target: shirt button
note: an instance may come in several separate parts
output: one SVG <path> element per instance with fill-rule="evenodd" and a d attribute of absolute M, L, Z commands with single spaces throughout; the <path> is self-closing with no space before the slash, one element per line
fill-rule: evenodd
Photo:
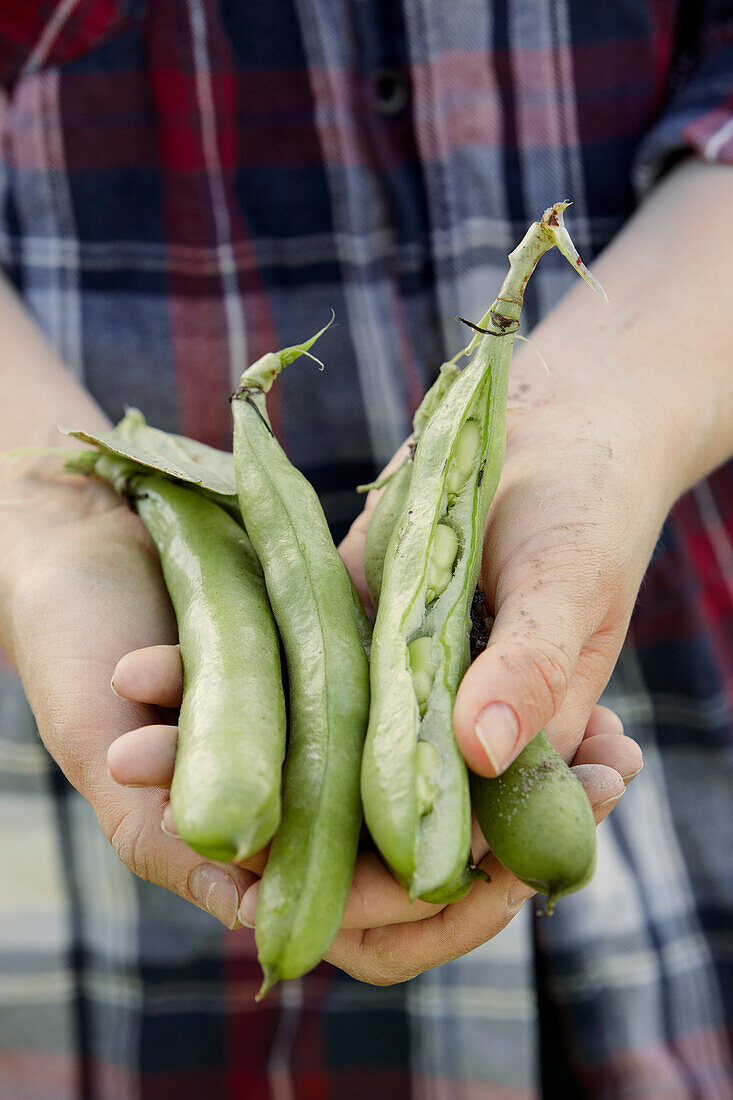
<path fill-rule="evenodd" d="M 374 75 L 374 110 L 383 117 L 393 117 L 404 110 L 408 102 L 408 87 L 406 79 L 400 70 L 391 68 L 383 68 L 376 71 Z"/>

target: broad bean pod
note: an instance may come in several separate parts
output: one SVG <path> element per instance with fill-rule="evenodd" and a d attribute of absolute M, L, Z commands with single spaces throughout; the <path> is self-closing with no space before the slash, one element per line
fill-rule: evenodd
<path fill-rule="evenodd" d="M 524 749 L 501 776 L 492 779 L 471 775 L 471 797 L 474 810 L 485 839 L 499 862 L 529 886 L 548 897 L 546 912 L 551 913 L 558 897 L 576 891 L 586 884 L 592 876 L 596 860 L 596 829 L 591 806 L 583 787 L 553 747 L 542 729 Z"/>
<path fill-rule="evenodd" d="M 601 289 L 581 263 L 561 219 L 567 203 L 558 203 L 544 214 L 510 256 L 510 272 L 466 351 L 474 356 L 429 419 L 415 451 L 409 492 L 387 548 L 372 650 L 371 677 L 372 702 L 362 769 L 362 795 L 367 825 L 386 862 L 414 896 L 434 901 L 455 900 L 458 884 L 465 879 L 470 853 L 470 803 L 467 771 L 453 736 L 452 711 L 457 687 L 467 666 L 470 607 L 480 566 L 485 520 L 503 465 L 508 368 L 527 281 L 542 254 L 556 245 L 594 289 Z"/>
<path fill-rule="evenodd" d="M 266 846 L 280 822 L 282 765 L 285 753 L 286 721 L 278 635 L 259 562 L 244 529 L 224 510 L 192 489 L 162 476 L 148 473 L 126 460 L 103 453 L 94 470 L 130 499 L 158 549 L 165 582 L 177 619 L 183 669 L 183 690 L 171 802 L 176 829 L 187 845 L 207 858 L 225 862 L 243 860 Z"/>
<path fill-rule="evenodd" d="M 313 967 L 325 954 L 341 923 L 352 876 L 362 816 L 359 792 L 359 770 L 369 705 L 368 662 L 359 629 L 364 630 L 363 610 L 356 620 L 353 585 L 333 542 L 315 490 L 289 461 L 270 430 L 265 397 L 280 369 L 310 347 L 311 342 L 264 358 L 245 371 L 232 399 L 235 468 L 242 516 L 262 566 L 269 596 L 285 648 L 290 689 L 290 735 L 283 781 L 283 819 L 273 841 L 261 884 L 256 921 L 256 938 L 264 979 L 260 997 L 278 980 L 295 978 Z"/>
<path fill-rule="evenodd" d="M 395 524 L 402 512 L 412 476 L 412 463 L 417 442 L 432 413 L 440 403 L 460 372 L 453 359 L 443 365 L 437 378 L 425 395 L 413 418 L 413 433 L 408 452 L 400 466 L 385 477 L 369 485 L 359 486 L 357 491 L 366 491 L 372 488 L 385 488 L 371 516 L 365 542 L 364 561 L 366 582 L 374 607 L 378 607 L 386 550 Z"/>

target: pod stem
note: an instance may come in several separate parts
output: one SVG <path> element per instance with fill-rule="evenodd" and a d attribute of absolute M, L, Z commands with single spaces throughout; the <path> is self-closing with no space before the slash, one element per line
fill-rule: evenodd
<path fill-rule="evenodd" d="M 546 901 L 545 912 L 546 916 L 551 916 L 555 910 L 556 903 L 562 892 L 559 890 L 551 890 Z"/>
<path fill-rule="evenodd" d="M 253 390 L 268 393 L 276 378 L 285 366 L 304 354 L 318 362 L 322 370 L 323 366 L 315 356 L 311 355 L 309 350 L 318 339 L 333 323 L 335 315 L 332 310 L 332 316 L 325 326 L 309 339 L 300 344 L 291 346 L 278 352 L 269 352 L 254 363 L 242 373 L 239 386 L 232 395 L 231 401 L 245 397 Z"/>
<path fill-rule="evenodd" d="M 468 355 L 475 349 L 482 335 L 502 336 L 515 333 L 518 327 L 525 288 L 541 256 L 555 246 L 587 283 L 607 302 L 607 297 L 601 285 L 583 263 L 563 221 L 564 212 L 571 203 L 567 200 L 554 204 L 544 212 L 539 222 L 532 223 L 522 241 L 508 256 L 510 268 L 498 295 L 477 326 L 469 323 L 477 331 L 464 353 Z"/>

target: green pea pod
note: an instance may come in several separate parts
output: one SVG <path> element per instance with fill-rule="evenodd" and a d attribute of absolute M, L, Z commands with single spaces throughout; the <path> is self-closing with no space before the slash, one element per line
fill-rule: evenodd
<path fill-rule="evenodd" d="M 368 827 L 385 860 L 414 896 L 433 897 L 450 891 L 468 862 L 470 847 L 470 806 L 467 771 L 452 733 L 452 711 L 457 687 L 468 663 L 470 609 L 480 565 L 485 521 L 503 464 L 508 369 L 526 284 L 541 255 L 556 244 L 586 279 L 594 282 L 582 265 L 562 223 L 563 203 L 550 208 L 510 256 L 510 272 L 467 350 L 473 357 L 428 420 L 416 448 L 409 491 L 387 549 L 371 657 L 372 704 L 362 767 L 362 795 Z M 423 638 L 420 677 L 416 680 L 410 659 L 410 646 Z M 433 748 L 429 755 L 419 748 L 425 741 Z"/>
<path fill-rule="evenodd" d="M 548 896 L 547 912 L 551 913 L 558 897 L 578 890 L 591 879 L 596 862 L 596 829 L 591 806 L 582 786 L 553 747 L 544 731 L 540 731 L 501 776 L 492 780 L 471 774 L 471 799 L 476 816 L 489 847 L 500 863 L 533 889 Z"/>
<path fill-rule="evenodd" d="M 359 486 L 359 491 L 385 487 L 372 515 L 366 535 L 364 558 L 366 581 L 374 606 L 378 607 L 386 551 L 394 526 L 402 513 L 411 478 L 414 449 L 431 415 L 441 402 L 461 371 L 452 359 L 442 365 L 438 377 L 427 391 L 413 418 L 413 431 L 411 447 L 402 464 L 385 477 L 367 486 Z"/>
<path fill-rule="evenodd" d="M 227 513 L 192 490 L 160 476 L 142 473 L 132 464 L 104 454 L 97 464 L 99 474 L 123 485 L 158 549 L 165 581 L 177 619 L 184 681 L 171 803 L 176 827 L 182 839 L 203 857 L 224 862 L 244 859 L 266 846 L 279 824 L 282 762 L 285 754 L 286 723 L 278 636 L 259 563 L 246 533 Z"/>
<path fill-rule="evenodd" d="M 376 608 L 379 602 L 386 549 L 396 522 L 401 514 L 409 487 L 412 470 L 412 461 L 407 457 L 389 480 L 380 497 L 370 519 L 365 542 L 364 557 L 365 572 L 368 589 Z"/>
<path fill-rule="evenodd" d="M 355 616 L 351 581 L 334 545 L 317 496 L 307 480 L 292 466 L 270 430 L 264 397 L 280 370 L 313 342 L 267 356 L 246 371 L 232 400 L 234 427 L 234 457 L 240 505 L 246 527 L 261 562 L 271 602 L 285 647 L 290 687 L 290 737 L 283 781 L 283 815 L 262 879 L 256 922 L 256 937 L 264 979 L 260 997 L 279 979 L 295 978 L 313 967 L 325 954 L 340 925 L 352 877 L 361 822 L 359 768 L 369 706 L 368 663 Z"/>

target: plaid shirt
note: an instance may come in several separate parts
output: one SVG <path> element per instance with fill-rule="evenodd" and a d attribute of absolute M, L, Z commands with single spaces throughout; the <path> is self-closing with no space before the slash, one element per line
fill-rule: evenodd
<path fill-rule="evenodd" d="M 228 394 L 244 363 L 312 333 L 334 311 L 339 322 L 321 342 L 329 368 L 316 386 L 307 365 L 286 372 L 274 395 L 275 427 L 289 454 L 318 488 L 338 535 L 360 507 L 352 486 L 369 478 L 407 434 L 412 411 L 440 362 L 466 341 L 455 315 L 479 316 L 504 275 L 507 252 L 542 209 L 565 194 L 573 197 L 570 225 L 581 254 L 590 257 L 610 240 L 663 170 L 685 153 L 733 163 L 733 16 L 725 0 L 611 0 L 597 5 L 575 0 L 138 0 L 6 0 L 0 7 L 0 79 L 5 89 L 0 160 L 0 260 L 49 338 L 113 419 L 127 402 L 143 409 L 152 423 L 229 446 Z M 723 467 L 679 502 L 664 529 L 607 697 L 644 748 L 646 768 L 599 834 L 599 868 L 592 884 L 544 921 L 526 907 L 503 933 L 468 956 L 391 989 L 363 986 L 326 965 L 254 1004 L 258 973 L 251 932 L 229 933 L 194 907 L 131 875 L 114 857 L 89 807 L 68 785 L 41 745 L 18 681 L 3 667 L 0 699 L 0 1098 L 34 1100 L 232 1097 L 323 1100 L 527 1100 L 544 1095 L 724 1099 L 733 1096 L 730 1038 L 733 1015 L 733 741 L 733 470 Z M 574 275 L 550 254 L 529 284 L 527 328 L 557 301 Z"/>

